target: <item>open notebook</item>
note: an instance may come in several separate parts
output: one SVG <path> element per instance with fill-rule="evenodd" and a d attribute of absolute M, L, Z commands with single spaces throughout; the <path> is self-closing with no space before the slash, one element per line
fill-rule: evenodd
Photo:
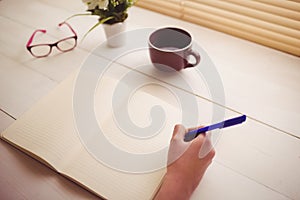
<path fill-rule="evenodd" d="M 159 187 L 165 173 L 165 168 L 146 173 L 128 173 L 113 169 L 103 164 L 94 158 L 86 149 L 79 138 L 74 120 L 72 102 L 74 83 L 76 79 L 76 74 L 74 74 L 60 84 L 48 95 L 42 99 L 7 129 L 1 134 L 1 138 L 49 166 L 63 175 L 71 179 L 89 190 L 106 199 L 128 199 L 132 200 L 137 199 L 152 199 Z M 137 91 L 134 95 L 135 106 L 131 106 L 131 117 L 135 120 L 141 120 L 141 125 L 148 119 L 143 114 L 141 107 L 153 104 L 160 104 L 166 111 L 171 113 L 163 128 L 161 135 L 156 138 L 143 141 L 124 136 L 114 123 L 109 104 L 103 106 L 106 100 L 95 106 L 96 114 L 102 124 L 106 136 L 111 142 L 125 151 L 139 153 L 151 152 L 167 146 L 171 137 L 173 127 L 177 119 L 172 117 L 179 109 L 151 93 L 151 85 L 146 91 Z M 104 76 L 101 91 L 111 91 L 110 87 L 116 84 L 117 80 Z M 95 99 L 102 97 L 96 94 Z"/>

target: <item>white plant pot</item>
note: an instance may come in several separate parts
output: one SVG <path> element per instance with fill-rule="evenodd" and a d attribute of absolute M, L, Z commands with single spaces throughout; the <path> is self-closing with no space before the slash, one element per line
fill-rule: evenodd
<path fill-rule="evenodd" d="M 124 22 L 119 22 L 121 23 L 116 23 L 111 25 L 107 24 L 103 24 L 104 30 L 107 40 L 107 45 L 110 47 L 117 47 L 124 46 L 126 42 L 126 37 L 124 33 L 123 33 L 126 29 L 126 23 Z"/>

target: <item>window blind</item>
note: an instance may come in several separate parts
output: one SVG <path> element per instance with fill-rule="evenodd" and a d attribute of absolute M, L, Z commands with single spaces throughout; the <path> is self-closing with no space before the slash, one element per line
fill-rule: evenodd
<path fill-rule="evenodd" d="M 273 48 L 298 56 L 300 56 L 300 0 L 139 0 L 137 3 L 138 6 L 154 11 L 174 17 L 194 23 L 219 31 L 245 39 Z"/>

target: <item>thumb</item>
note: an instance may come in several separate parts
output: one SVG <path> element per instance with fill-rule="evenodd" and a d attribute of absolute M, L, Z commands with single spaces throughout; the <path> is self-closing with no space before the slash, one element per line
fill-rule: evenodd
<path fill-rule="evenodd" d="M 186 130 L 184 126 L 182 125 L 177 125 L 174 127 L 173 136 L 170 143 L 168 155 L 168 165 L 169 165 L 176 161 L 187 149 L 191 143 L 187 142 L 184 142 L 184 136 L 186 132 Z"/>
<path fill-rule="evenodd" d="M 173 132 L 172 139 L 177 139 L 184 138 L 184 136 L 186 133 L 186 129 L 183 125 L 179 124 L 178 124 L 176 125 L 175 126 Z"/>

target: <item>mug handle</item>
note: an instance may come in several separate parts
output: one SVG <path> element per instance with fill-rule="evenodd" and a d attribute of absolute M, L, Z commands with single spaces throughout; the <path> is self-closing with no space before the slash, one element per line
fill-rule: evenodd
<path fill-rule="evenodd" d="M 196 62 L 194 63 L 189 63 L 189 61 L 185 67 L 186 68 L 193 67 L 199 64 L 201 58 L 199 53 L 193 50 L 189 50 L 188 54 L 187 52 L 187 57 L 191 55 L 195 58 Z"/>

